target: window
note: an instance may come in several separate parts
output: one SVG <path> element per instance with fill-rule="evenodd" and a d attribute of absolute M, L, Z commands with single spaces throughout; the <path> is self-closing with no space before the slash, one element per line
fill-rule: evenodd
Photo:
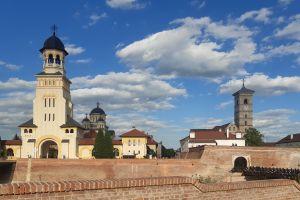
<path fill-rule="evenodd" d="M 49 112 L 49 116 L 48 121 L 52 120 L 51 119 L 51 114 Z"/>
<path fill-rule="evenodd" d="M 45 97 L 44 102 L 44 106 L 47 107 L 47 99 Z"/>
<path fill-rule="evenodd" d="M 128 146 L 131 146 L 131 141 L 129 140 L 128 142 Z"/>
<path fill-rule="evenodd" d="M 74 130 L 72 129 L 71 128 L 70 133 L 74 133 Z"/>
<path fill-rule="evenodd" d="M 136 146 L 136 140 L 133 140 L 133 146 Z"/>
<path fill-rule="evenodd" d="M 248 104 L 248 99 L 244 99 L 244 104 Z"/>
<path fill-rule="evenodd" d="M 60 56 L 58 54 L 55 59 L 55 63 L 58 64 L 62 63 L 61 62 L 60 60 Z"/>
<path fill-rule="evenodd" d="M 29 133 L 32 133 L 32 129 L 29 129 Z"/>
<path fill-rule="evenodd" d="M 139 149 L 138 154 L 140 154 L 140 150 Z"/>
<path fill-rule="evenodd" d="M 24 133 L 28 133 L 28 130 L 26 129 L 24 129 Z"/>
<path fill-rule="evenodd" d="M 55 114 L 53 112 L 53 119 L 51 120 L 55 121 Z"/>
<path fill-rule="evenodd" d="M 51 98 L 49 98 L 49 107 L 51 107 Z"/>
<path fill-rule="evenodd" d="M 247 118 L 247 114 L 245 114 L 245 118 Z"/>
<path fill-rule="evenodd" d="M 69 129 L 67 129 L 66 128 L 65 133 L 69 133 Z"/>
<path fill-rule="evenodd" d="M 138 139 L 138 146 L 140 146 L 140 139 Z"/>
<path fill-rule="evenodd" d="M 247 121 L 245 121 L 245 126 L 247 126 Z"/>
<path fill-rule="evenodd" d="M 55 98 L 53 98 L 53 107 L 55 107 Z"/>
<path fill-rule="evenodd" d="M 46 113 L 44 116 L 44 121 L 46 121 L 47 117 Z"/>
<path fill-rule="evenodd" d="M 48 58 L 48 63 L 53 63 L 54 62 L 53 55 L 51 53 Z"/>

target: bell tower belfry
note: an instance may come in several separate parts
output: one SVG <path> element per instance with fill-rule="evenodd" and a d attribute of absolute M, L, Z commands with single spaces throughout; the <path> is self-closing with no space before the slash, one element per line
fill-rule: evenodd
<path fill-rule="evenodd" d="M 234 121 L 240 132 L 244 134 L 248 128 L 254 127 L 253 126 L 253 95 L 255 91 L 249 89 L 245 87 L 245 84 L 243 79 L 243 85 L 241 89 L 233 94 L 234 98 Z"/>

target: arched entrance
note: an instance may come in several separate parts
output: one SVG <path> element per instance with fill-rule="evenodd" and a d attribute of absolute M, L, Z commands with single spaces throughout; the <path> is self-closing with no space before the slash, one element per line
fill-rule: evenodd
<path fill-rule="evenodd" d="M 43 143 L 41 146 L 41 152 L 40 157 L 43 158 L 58 158 L 58 146 L 56 142 L 55 144 L 55 142 L 51 140 L 48 140 L 44 142 Z"/>
<path fill-rule="evenodd" d="M 9 157 L 13 157 L 14 156 L 14 152 L 13 149 L 9 148 L 7 150 L 7 156 Z"/>
<path fill-rule="evenodd" d="M 234 166 L 233 170 L 236 172 L 242 172 L 244 168 L 245 169 L 247 166 L 247 162 L 246 158 L 242 157 L 237 157 L 239 158 L 236 158 L 234 162 Z"/>

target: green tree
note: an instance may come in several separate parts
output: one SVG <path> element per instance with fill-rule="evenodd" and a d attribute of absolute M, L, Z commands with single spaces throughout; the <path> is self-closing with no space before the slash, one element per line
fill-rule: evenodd
<path fill-rule="evenodd" d="M 110 135 L 111 134 L 104 134 L 103 130 L 101 129 L 99 129 L 95 141 L 93 152 L 93 156 L 98 159 L 101 158 L 113 158 L 114 156 L 113 148 L 112 139 Z"/>
<path fill-rule="evenodd" d="M 257 129 L 253 128 L 250 128 L 246 130 L 246 134 L 244 136 L 246 144 L 246 146 L 261 146 L 263 143 L 263 137 L 264 137 Z"/>

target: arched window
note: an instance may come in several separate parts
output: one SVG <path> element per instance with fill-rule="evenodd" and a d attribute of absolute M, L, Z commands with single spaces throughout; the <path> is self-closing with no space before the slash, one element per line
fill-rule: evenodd
<path fill-rule="evenodd" d="M 60 57 L 58 54 L 55 59 L 55 63 L 58 64 L 62 63 L 61 62 Z"/>
<path fill-rule="evenodd" d="M 67 129 L 66 128 L 65 133 L 69 133 L 69 129 Z"/>
<path fill-rule="evenodd" d="M 70 133 L 74 133 L 74 130 L 72 129 L 71 128 Z"/>
<path fill-rule="evenodd" d="M 244 99 L 244 104 L 248 104 L 248 99 Z"/>
<path fill-rule="evenodd" d="M 26 129 L 24 129 L 24 133 L 28 133 L 28 130 Z"/>
<path fill-rule="evenodd" d="M 51 54 L 49 54 L 48 61 L 48 63 L 53 63 L 54 61 L 53 55 Z"/>
<path fill-rule="evenodd" d="M 128 146 L 131 146 L 131 140 L 128 141 Z"/>
<path fill-rule="evenodd" d="M 29 129 L 29 133 L 32 133 L 32 129 Z"/>
<path fill-rule="evenodd" d="M 247 121 L 245 121 L 245 126 L 247 126 Z"/>
<path fill-rule="evenodd" d="M 136 144 L 136 141 L 134 139 L 133 141 L 133 146 L 137 145 Z"/>
<path fill-rule="evenodd" d="M 7 150 L 7 156 L 12 157 L 14 156 L 14 152 L 13 149 L 9 148 Z"/>
<path fill-rule="evenodd" d="M 247 114 L 245 114 L 245 118 L 247 118 Z"/>

